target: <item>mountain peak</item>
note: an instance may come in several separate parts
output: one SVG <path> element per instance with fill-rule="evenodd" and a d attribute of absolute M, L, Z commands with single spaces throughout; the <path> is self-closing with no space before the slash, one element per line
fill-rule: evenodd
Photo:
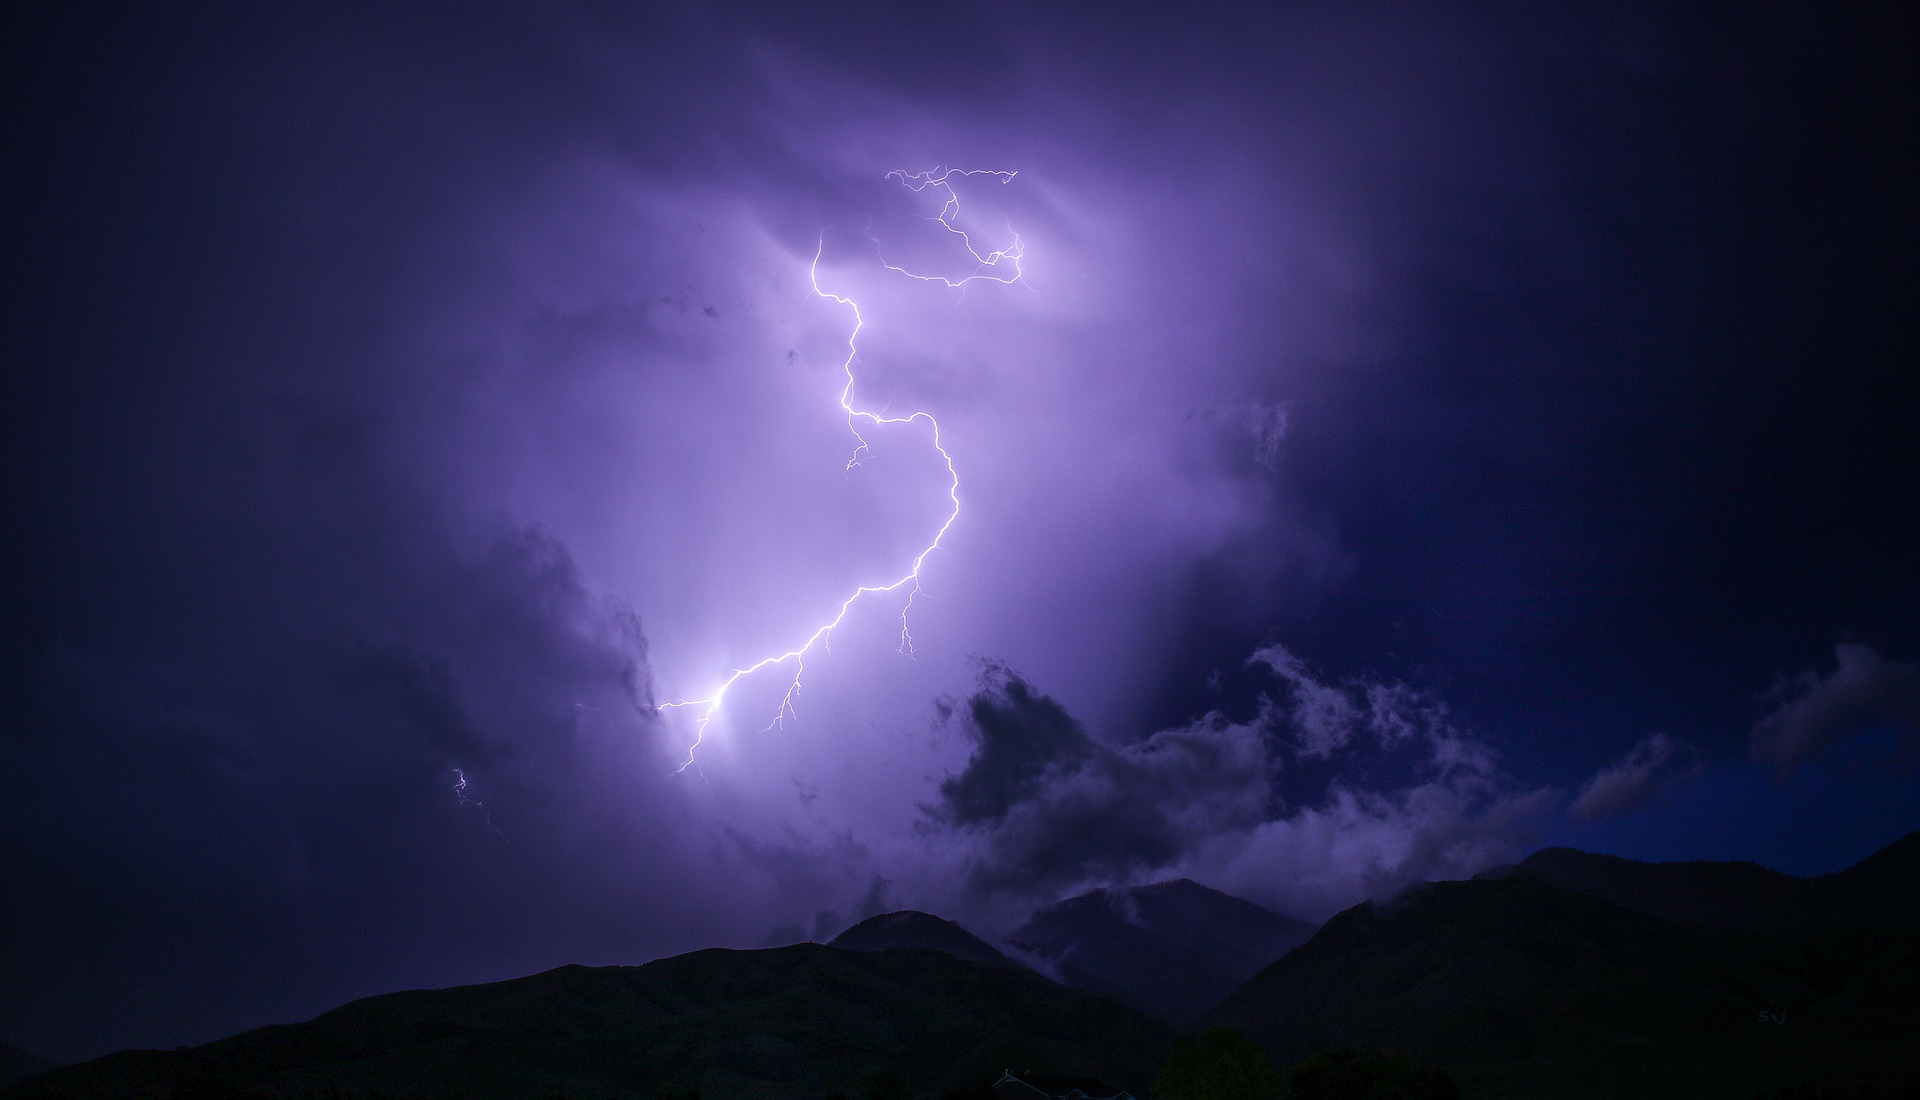
<path fill-rule="evenodd" d="M 1186 878 L 1180 878 L 1126 888 L 1124 892 L 1135 896 L 1163 898 L 1190 898 L 1226 899 L 1231 903 L 1265 909 L 1257 904 Z"/>
<path fill-rule="evenodd" d="M 899 950 L 929 950 L 943 953 L 967 961 L 1007 967 L 1018 966 L 998 950 L 957 923 L 918 910 L 901 910 L 871 917 L 850 927 L 831 940 L 827 946 L 845 950 L 868 952 Z"/>
<path fill-rule="evenodd" d="M 1166 1021 L 1185 1022 L 1210 1007 L 1247 978 L 1311 936 L 1314 927 L 1186 878 L 1138 886 L 1095 889 L 1036 913 L 1010 937 L 1014 943 L 1048 961 L 1069 985 L 1109 994 Z"/>

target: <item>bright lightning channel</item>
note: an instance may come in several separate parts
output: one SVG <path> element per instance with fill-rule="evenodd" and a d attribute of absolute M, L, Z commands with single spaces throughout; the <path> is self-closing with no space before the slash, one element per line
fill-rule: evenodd
<path fill-rule="evenodd" d="M 920 589 L 921 570 L 928 557 L 938 548 L 960 514 L 959 476 L 952 457 L 943 444 L 939 424 L 932 414 L 920 410 L 901 416 L 864 408 L 857 404 L 855 364 L 859 357 L 858 338 L 866 323 L 858 302 L 820 286 L 818 268 L 824 249 L 824 230 L 808 273 L 814 294 L 849 308 L 853 317 L 843 368 L 847 380 L 838 399 L 857 444 L 846 466 L 850 470 L 860 465 L 871 449 L 861 429 L 923 422 L 929 430 L 931 445 L 946 467 L 949 508 L 946 517 L 903 574 L 889 581 L 862 585 L 841 601 L 833 615 L 795 646 L 734 670 L 705 698 L 675 700 L 659 704 L 656 709 L 690 709 L 696 712 L 695 738 L 676 774 L 692 767 L 707 728 L 736 683 L 762 670 L 791 663 L 794 672 L 783 697 L 765 731 L 782 726 L 788 717 L 798 717 L 793 704 L 802 686 L 806 656 L 816 648 L 829 649 L 831 636 L 859 600 L 869 595 L 907 591 L 900 612 L 900 651 L 910 656 L 914 652 L 907 618 Z M 887 260 L 878 240 L 869 234 L 885 269 L 916 280 L 960 289 L 980 280 L 1012 285 L 1021 279 L 1024 245 L 1016 232 L 1008 246 L 982 253 L 966 230 L 954 224 L 961 207 L 953 182 L 956 178 L 982 176 L 1010 183 L 1017 171 L 937 169 L 926 172 L 891 171 L 885 178 L 896 179 L 915 193 L 932 190 L 945 194 L 940 214 L 927 217 L 957 238 L 976 264 L 973 273 L 958 279 L 912 272 Z"/>

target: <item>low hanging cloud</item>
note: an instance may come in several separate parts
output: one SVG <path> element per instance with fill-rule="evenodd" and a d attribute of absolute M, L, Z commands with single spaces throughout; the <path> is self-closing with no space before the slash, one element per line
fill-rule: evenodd
<path fill-rule="evenodd" d="M 1698 771 L 1697 755 L 1692 747 L 1661 733 L 1654 733 L 1635 745 L 1625 757 L 1602 768 L 1583 787 L 1568 807 L 1568 816 L 1577 821 L 1592 821 L 1628 813 L 1647 804 L 1678 780 Z"/>
<path fill-rule="evenodd" d="M 1751 729 L 1751 754 L 1757 762 L 1774 765 L 1782 774 L 1838 745 L 1869 724 L 1881 721 L 1920 729 L 1920 662 L 1889 661 L 1869 645 L 1842 642 L 1835 647 L 1836 668 L 1824 677 L 1811 669 L 1778 681 L 1764 698 L 1769 707 Z"/>
<path fill-rule="evenodd" d="M 1262 823 L 1244 834 L 1221 836 L 1201 847 L 1175 871 L 1293 916 L 1319 921 L 1365 898 L 1387 898 L 1418 882 L 1466 878 L 1490 866 L 1513 861 L 1532 843 L 1538 823 L 1555 809 L 1563 795 L 1549 788 L 1477 788 L 1472 784 L 1436 780 L 1389 790 L 1365 790 L 1346 785 L 1331 786 L 1323 802 Z"/>
<path fill-rule="evenodd" d="M 1303 917 L 1320 918 L 1369 896 L 1386 896 L 1418 880 L 1462 876 L 1517 855 L 1536 821 L 1559 802 L 1556 791 L 1521 789 L 1499 769 L 1493 750 L 1456 726 L 1442 700 L 1401 682 L 1320 679 L 1293 653 L 1277 645 L 1257 652 L 1248 662 L 1271 670 L 1283 691 L 1240 721 L 1215 713 L 1128 744 L 1111 744 L 1086 729 L 1060 705 L 1004 665 L 988 664 L 975 695 L 946 709 L 946 719 L 975 742 L 968 766 L 939 785 L 939 801 L 924 807 L 929 831 L 956 835 L 973 844 L 965 859 L 967 887 L 982 897 L 1023 897 L 1035 904 L 1094 886 L 1189 876 Z"/>

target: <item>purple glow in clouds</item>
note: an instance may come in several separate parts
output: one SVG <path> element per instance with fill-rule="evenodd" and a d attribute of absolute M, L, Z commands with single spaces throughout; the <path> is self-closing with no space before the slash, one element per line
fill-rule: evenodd
<path fill-rule="evenodd" d="M 855 322 L 847 338 L 847 353 L 842 365 L 846 379 L 839 401 L 857 445 L 845 468 L 851 472 L 870 454 L 870 444 L 861 429 L 863 421 L 872 427 L 925 422 L 930 444 L 947 470 L 949 508 L 943 521 L 904 574 L 889 582 L 859 586 L 840 603 L 836 613 L 795 647 L 733 670 L 712 693 L 703 698 L 674 700 L 660 704 L 656 709 L 698 709 L 693 741 L 677 773 L 696 765 L 696 754 L 711 720 L 724 703 L 728 691 L 743 678 L 767 668 L 793 662 L 794 674 L 769 724 L 761 732 L 780 726 L 794 712 L 794 698 L 801 688 L 806 655 L 817 646 L 830 649 L 831 634 L 863 596 L 908 589 L 900 611 L 900 652 L 912 656 L 913 645 L 907 617 L 920 590 L 921 568 L 960 516 L 959 477 L 951 455 L 942 444 L 939 424 L 932 414 L 920 409 L 903 415 L 890 414 L 886 405 L 878 409 L 863 407 L 856 396 L 857 378 L 853 367 L 859 356 L 858 338 L 866 322 L 857 301 L 821 287 L 818 267 L 826 244 L 823 232 L 808 272 L 814 294 L 850 308 Z M 986 176 L 1009 184 L 1018 173 L 998 170 L 936 169 L 917 173 L 895 170 L 886 175 L 918 193 L 934 188 L 945 196 L 939 214 L 928 218 L 959 239 L 974 263 L 973 273 L 957 279 L 913 272 L 887 261 L 877 238 L 869 234 L 886 269 L 913 279 L 959 289 L 981 280 L 1011 285 L 1021 279 L 1024 247 L 1017 232 L 1006 247 L 982 253 L 967 232 L 953 223 L 961 207 L 952 181 L 956 177 Z M 1003 264 L 1011 268 L 1012 275 L 1001 274 Z"/>

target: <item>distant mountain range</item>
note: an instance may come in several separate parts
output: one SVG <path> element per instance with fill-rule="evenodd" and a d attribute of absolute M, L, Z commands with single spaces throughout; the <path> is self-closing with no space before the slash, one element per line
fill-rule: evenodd
<path fill-rule="evenodd" d="M 1318 930 L 1188 881 L 1089 893 L 1035 915 L 1012 939 L 1081 989 L 1068 989 L 1024 968 L 961 926 L 912 910 L 863 920 L 832 942 L 756 951 L 703 950 L 637 967 L 567 967 L 511 982 L 365 998 L 305 1023 L 265 1028 L 185 1051 L 129 1051 L 34 1076 L 5 1097 L 247 1098 L 340 1092 L 408 1097 L 672 1097 L 741 1098 L 863 1096 L 874 1072 L 896 1072 L 918 1099 L 979 1089 L 1008 1069 L 1097 1077 L 1145 1093 L 1174 1037 L 1154 1016 L 1244 1030 L 1285 1066 L 1322 1051 L 1389 1046 L 1449 1072 L 1468 1099 L 1625 1097 L 1747 1100 L 1812 1088 L 1876 1088 L 1879 1096 L 1920 1095 L 1920 834 L 1912 835 L 1839 874 L 1800 879 L 1743 863 L 1650 864 L 1554 848 L 1468 881 L 1422 884 L 1391 901 L 1355 905 Z"/>
<path fill-rule="evenodd" d="M 1108 994 L 1165 1022 L 1181 1026 L 1197 1018 L 1252 976 L 1313 936 L 1314 926 L 1184 879 L 1139 887 L 1092 891 L 1037 913 L 1009 937 L 1012 943 L 1045 961 L 1070 986 Z"/>

